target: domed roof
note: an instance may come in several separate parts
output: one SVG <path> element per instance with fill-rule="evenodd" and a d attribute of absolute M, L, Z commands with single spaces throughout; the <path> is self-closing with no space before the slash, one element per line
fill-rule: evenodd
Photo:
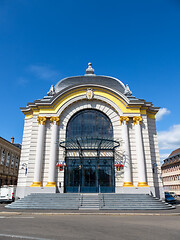
<path fill-rule="evenodd" d="M 91 63 L 90 64 L 89 62 L 88 67 L 86 70 L 86 74 L 83 76 L 78 76 L 65 78 L 61 80 L 56 84 L 54 89 L 55 93 L 59 93 L 58 92 L 69 88 L 72 87 L 83 85 L 89 85 L 102 86 L 110 88 L 120 92 L 124 94 L 125 92 L 126 87 L 125 86 L 121 81 L 115 78 L 107 76 L 97 76 L 94 74 L 94 70 Z"/>

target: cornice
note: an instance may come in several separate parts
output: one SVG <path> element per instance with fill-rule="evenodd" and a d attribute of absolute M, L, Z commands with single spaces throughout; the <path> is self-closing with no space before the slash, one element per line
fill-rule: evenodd
<path fill-rule="evenodd" d="M 21 108 L 21 111 L 26 115 L 27 113 L 30 117 L 34 114 L 38 115 L 41 108 L 42 109 L 53 109 L 57 105 L 59 101 L 62 101 L 69 96 L 75 95 L 78 93 L 82 95 L 82 96 L 85 95 L 88 88 L 92 88 L 93 89 L 95 94 L 94 98 L 96 98 L 96 95 L 100 94 L 106 96 L 104 97 L 108 97 L 108 94 L 116 99 L 122 103 L 127 110 L 129 112 L 132 108 L 132 113 L 134 108 L 135 112 L 138 108 L 139 109 L 139 113 L 147 115 L 148 113 L 150 118 L 156 118 L 154 117 L 157 112 L 159 108 L 155 108 L 151 102 L 147 102 L 144 100 L 133 97 L 133 100 L 132 100 L 120 92 L 114 90 L 107 87 L 97 85 L 85 84 L 87 85 L 72 86 L 72 87 L 67 89 L 63 89 L 63 91 L 60 91 L 52 97 L 47 99 L 36 100 L 32 103 L 28 103 L 27 107 Z"/>

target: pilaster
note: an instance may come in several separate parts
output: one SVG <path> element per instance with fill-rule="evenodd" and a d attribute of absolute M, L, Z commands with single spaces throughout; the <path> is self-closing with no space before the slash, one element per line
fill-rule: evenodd
<path fill-rule="evenodd" d="M 33 187 L 40 187 L 42 186 L 41 179 L 42 163 L 43 157 L 44 145 L 45 129 L 46 121 L 46 117 L 42 117 L 38 116 L 37 120 L 39 125 L 38 130 L 38 136 L 37 143 L 36 154 L 35 165 L 34 180 L 32 185 L 30 186 Z"/>
<path fill-rule="evenodd" d="M 125 116 L 121 116 L 120 119 L 120 124 L 122 128 L 122 132 L 124 143 L 124 180 L 123 187 L 133 187 L 132 181 L 131 170 L 131 162 L 130 157 L 129 140 L 128 127 L 129 117 Z"/>
<path fill-rule="evenodd" d="M 59 117 L 51 117 L 50 120 L 52 128 L 51 146 L 50 159 L 49 170 L 49 174 L 48 181 L 46 185 L 46 187 L 56 187 L 55 176 L 55 170 L 57 158 L 57 138 L 59 122 Z"/>
<path fill-rule="evenodd" d="M 138 179 L 139 177 L 138 187 L 148 187 L 148 185 L 146 181 L 145 166 L 145 160 L 144 155 L 143 144 L 141 128 L 142 117 L 140 116 L 136 116 L 134 117 L 133 118 L 133 124 L 135 125 L 135 129 L 136 145 L 137 162 L 138 166 Z"/>

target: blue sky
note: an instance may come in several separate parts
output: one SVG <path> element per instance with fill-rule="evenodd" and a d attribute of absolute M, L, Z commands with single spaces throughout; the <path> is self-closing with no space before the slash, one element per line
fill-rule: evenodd
<path fill-rule="evenodd" d="M 154 105 L 162 108 L 157 123 L 160 151 L 162 157 L 167 155 L 174 149 L 180 147 L 180 114 L 179 101 L 180 79 L 180 0 L 142 0 L 110 1 L 60 0 L 0 0 L 0 70 L 1 92 L 1 113 L 0 135 L 8 140 L 14 135 L 15 141 L 21 143 L 23 131 L 24 117 L 19 108 L 24 107 L 27 103 L 43 97 L 49 89 L 51 84 L 55 84 L 61 79 L 68 76 L 83 75 L 88 62 L 92 62 L 96 75 L 107 75 L 119 78 L 125 84 L 129 84 L 134 96 L 153 102 Z"/>

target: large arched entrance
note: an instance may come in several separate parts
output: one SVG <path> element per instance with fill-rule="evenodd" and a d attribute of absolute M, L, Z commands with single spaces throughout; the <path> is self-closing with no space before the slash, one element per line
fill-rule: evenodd
<path fill-rule="evenodd" d="M 60 143 L 60 146 L 65 148 L 65 160 L 66 164 L 65 173 L 65 192 L 110 192 L 115 192 L 114 165 L 114 148 L 120 145 L 118 142 L 113 140 L 113 129 L 112 124 L 110 120 L 105 114 L 100 111 L 93 109 L 86 109 L 80 111 L 71 117 L 68 123 L 66 130 L 66 141 Z"/>

